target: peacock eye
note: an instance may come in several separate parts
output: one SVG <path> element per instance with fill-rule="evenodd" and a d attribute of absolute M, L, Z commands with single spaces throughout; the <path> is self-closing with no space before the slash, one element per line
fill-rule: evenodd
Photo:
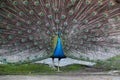
<path fill-rule="evenodd" d="M 68 23 L 66 22 L 64 22 L 64 26 L 67 27 L 68 25 Z"/>
<path fill-rule="evenodd" d="M 17 26 L 22 26 L 22 23 L 21 22 L 17 22 L 16 25 Z"/>
<path fill-rule="evenodd" d="M 43 15 L 44 17 L 44 13 L 42 12 L 38 13 L 38 15 L 42 17 Z"/>
<path fill-rule="evenodd" d="M 40 5 L 39 1 L 35 1 L 34 4 L 35 6 L 39 6 Z"/>
<path fill-rule="evenodd" d="M 97 5 L 98 3 L 98 7 L 99 6 L 103 5 L 103 2 L 102 1 L 98 1 Z"/>
<path fill-rule="evenodd" d="M 4 2 L 0 3 L 0 7 L 4 8 L 5 6 L 6 8 L 6 4 L 7 3 Z"/>
<path fill-rule="evenodd" d="M 50 31 L 47 31 L 48 36 L 50 33 Z"/>
<path fill-rule="evenodd" d="M 60 22 L 57 18 L 55 21 L 56 24 L 59 24 Z"/>
<path fill-rule="evenodd" d="M 117 17 L 114 17 L 114 19 L 116 22 L 120 20 L 120 17 L 119 16 L 115 16 Z"/>
<path fill-rule="evenodd" d="M 21 42 L 25 42 L 26 40 L 26 38 L 22 38 L 21 41 Z"/>
<path fill-rule="evenodd" d="M 93 13 L 92 11 L 92 16 L 96 16 L 97 14 L 98 13 L 94 11 Z"/>
<path fill-rule="evenodd" d="M 75 19 L 74 18 L 72 22 L 74 23 L 76 23 L 79 22 Z"/>
<path fill-rule="evenodd" d="M 34 15 L 35 14 L 34 10 L 30 10 L 29 13 L 30 15 Z"/>
<path fill-rule="evenodd" d="M 112 0 L 110 1 L 109 2 L 109 6 L 114 6 L 115 4 L 116 3 L 112 1 Z"/>
<path fill-rule="evenodd" d="M 12 27 L 11 25 L 6 25 L 6 29 L 10 30 Z"/>
<path fill-rule="evenodd" d="M 50 8 L 51 4 L 50 6 L 50 3 L 47 3 L 46 6 L 46 8 Z"/>
<path fill-rule="evenodd" d="M 40 25 L 43 23 L 41 21 L 37 21 L 37 24 Z"/>
<path fill-rule="evenodd" d="M 23 10 L 22 12 L 21 10 L 19 13 L 20 16 L 23 16 L 24 14 Z"/>
<path fill-rule="evenodd" d="M 13 1 L 13 3 L 11 3 L 15 6 L 19 4 L 18 3 L 17 1 Z"/>
<path fill-rule="evenodd" d="M 13 39 L 14 37 L 14 35 L 9 35 L 8 37 L 9 39 Z"/>
<path fill-rule="evenodd" d="M 49 23 L 44 24 L 48 27 L 52 26 L 49 24 L 51 23 Z"/>
<path fill-rule="evenodd" d="M 29 4 L 28 0 L 27 0 L 23 1 L 24 6 L 25 5 L 28 5 Z"/>
<path fill-rule="evenodd" d="M 74 11 L 73 13 L 73 10 L 70 10 L 69 13 L 69 15 L 73 15 Z"/>
<path fill-rule="evenodd" d="M 56 7 L 54 10 L 54 13 L 58 13 L 59 11 L 58 7 L 57 9 Z"/>
<path fill-rule="evenodd" d="M 67 17 L 65 15 L 61 15 L 61 19 L 65 19 Z"/>
<path fill-rule="evenodd" d="M 33 40 L 34 37 L 30 35 L 29 38 L 29 40 Z"/>
<path fill-rule="evenodd" d="M 33 21 L 29 20 L 28 19 L 27 24 L 31 25 L 33 23 L 31 22 Z"/>
<path fill-rule="evenodd" d="M 7 17 L 8 15 L 8 18 L 13 18 L 15 16 L 11 13 L 8 13 Z"/>
<path fill-rule="evenodd" d="M 20 30 L 19 29 L 18 34 L 23 34 L 23 32 L 24 31 Z"/>
<path fill-rule="evenodd" d="M 28 33 L 32 33 L 32 30 L 30 29 L 27 30 Z"/>
<path fill-rule="evenodd" d="M 53 18 L 52 15 L 48 15 L 48 18 L 51 19 Z"/>
<path fill-rule="evenodd" d="M 86 0 L 86 3 L 87 5 L 91 3 L 91 0 Z"/>

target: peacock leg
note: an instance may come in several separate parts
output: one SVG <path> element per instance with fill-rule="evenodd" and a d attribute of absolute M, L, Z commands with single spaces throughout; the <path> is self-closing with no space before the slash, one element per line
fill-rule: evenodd
<path fill-rule="evenodd" d="M 55 71 L 56 68 L 54 64 L 54 58 L 52 58 L 52 67 Z"/>
<path fill-rule="evenodd" d="M 60 59 L 58 59 L 58 72 L 60 72 L 60 68 L 59 67 L 60 63 Z"/>

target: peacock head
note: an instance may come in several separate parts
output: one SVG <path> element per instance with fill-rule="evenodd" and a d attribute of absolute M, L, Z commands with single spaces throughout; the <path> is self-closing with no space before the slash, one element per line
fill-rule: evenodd
<path fill-rule="evenodd" d="M 58 37 L 60 37 L 61 33 L 62 32 L 58 32 Z"/>

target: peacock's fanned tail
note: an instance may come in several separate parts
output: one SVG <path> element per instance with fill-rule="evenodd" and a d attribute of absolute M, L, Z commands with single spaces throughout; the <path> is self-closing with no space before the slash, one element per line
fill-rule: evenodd
<path fill-rule="evenodd" d="M 24 52 L 24 54 L 27 54 L 26 50 L 30 52 L 29 53 L 33 52 L 31 55 L 35 55 L 33 53 L 36 53 L 42 51 L 40 54 L 44 53 L 44 55 L 49 55 L 47 54 L 53 53 L 53 43 L 52 41 L 54 37 L 59 33 L 57 32 L 61 32 L 61 36 L 63 43 L 63 48 L 64 52 L 68 55 L 72 54 L 74 57 L 74 53 L 78 54 L 82 53 L 86 54 L 90 52 L 94 52 L 96 53 L 100 51 L 103 52 L 107 51 L 110 52 L 112 48 L 116 50 L 120 48 L 120 7 L 119 0 L 0 0 L 0 56 L 12 55 L 17 54 Z"/>

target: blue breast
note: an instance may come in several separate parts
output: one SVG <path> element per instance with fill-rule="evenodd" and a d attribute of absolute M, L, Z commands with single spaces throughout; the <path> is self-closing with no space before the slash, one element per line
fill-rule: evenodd
<path fill-rule="evenodd" d="M 53 57 L 56 58 L 61 58 L 65 57 L 62 47 L 60 36 L 58 36 L 56 47 L 54 51 Z"/>

